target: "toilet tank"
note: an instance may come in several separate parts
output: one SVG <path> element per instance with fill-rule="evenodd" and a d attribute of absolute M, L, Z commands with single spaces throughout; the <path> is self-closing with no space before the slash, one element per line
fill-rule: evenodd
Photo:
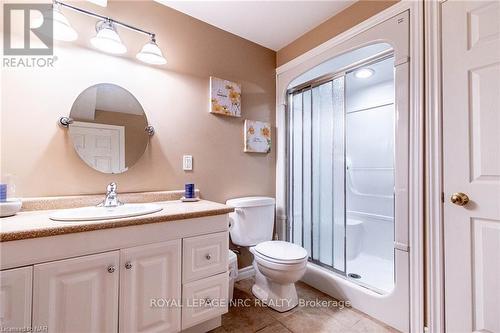
<path fill-rule="evenodd" d="M 245 197 L 241 198 L 230 199 L 226 203 L 227 205 L 235 208 L 235 212 L 229 214 L 230 222 L 230 233 L 232 242 L 236 245 L 243 246 L 254 246 L 264 241 L 272 240 L 274 224 L 275 200 L 269 197 Z"/>

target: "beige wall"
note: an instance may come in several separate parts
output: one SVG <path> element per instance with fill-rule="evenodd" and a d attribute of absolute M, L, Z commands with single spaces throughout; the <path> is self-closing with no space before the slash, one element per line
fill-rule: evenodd
<path fill-rule="evenodd" d="M 158 43 L 165 53 L 168 64 L 160 68 L 143 64 L 135 60 L 135 54 L 146 41 L 146 37 L 120 28 L 120 35 L 130 51 L 126 56 L 120 57 L 107 55 L 91 49 L 88 42 L 93 33 L 95 19 L 67 12 L 67 16 L 80 34 L 78 43 L 57 43 L 55 52 L 58 58 L 54 68 L 32 69 L 2 69 L 1 154 L 1 173 L 16 175 L 17 194 L 21 197 L 103 193 L 108 182 L 117 181 L 120 192 L 179 189 L 187 182 L 194 182 L 201 190 L 205 198 L 221 202 L 232 197 L 248 195 L 274 195 L 275 179 L 275 143 L 270 155 L 243 153 L 243 122 L 244 118 L 274 122 L 275 88 L 275 52 L 252 43 L 154 2 L 125 2 L 111 1 L 106 9 L 81 1 L 77 4 L 131 24 L 156 32 Z M 86 166 L 74 151 L 67 131 L 56 126 L 57 117 L 69 114 L 72 104 L 81 91 L 92 85 L 103 82 L 118 84 L 133 93 L 140 102 L 156 131 L 143 157 L 126 173 L 118 175 L 101 174 Z M 242 84 L 242 119 L 211 115 L 208 111 L 209 101 L 209 75 L 236 81 Z M 183 154 L 192 154 L 194 158 L 194 172 L 185 172 L 181 170 Z"/>
<path fill-rule="evenodd" d="M 362 0 L 357 2 L 300 37 L 288 45 L 284 47 L 277 52 L 277 68 L 302 54 L 325 42 L 339 34 L 346 31 L 365 20 L 398 2 L 399 0 Z"/>

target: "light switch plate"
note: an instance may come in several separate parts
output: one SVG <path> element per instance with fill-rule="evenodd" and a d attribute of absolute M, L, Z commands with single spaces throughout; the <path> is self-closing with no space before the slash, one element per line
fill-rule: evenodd
<path fill-rule="evenodd" d="M 183 170 L 186 171 L 192 171 L 193 169 L 193 159 L 192 155 L 184 155 L 183 158 Z"/>

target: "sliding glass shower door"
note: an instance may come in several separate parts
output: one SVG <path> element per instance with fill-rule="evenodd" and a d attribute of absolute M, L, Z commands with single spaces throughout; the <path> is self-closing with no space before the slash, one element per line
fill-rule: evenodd
<path fill-rule="evenodd" d="M 304 247 L 308 252 L 311 261 L 341 274 L 381 293 L 390 292 L 394 283 L 394 134 L 395 130 L 393 56 L 385 56 L 319 80 L 311 81 L 289 90 L 288 107 L 288 182 L 289 240 Z"/>
<path fill-rule="evenodd" d="M 339 271 L 345 271 L 344 244 L 345 233 L 344 154 L 344 77 L 341 76 L 322 83 L 297 90 L 290 95 L 290 162 L 290 190 L 291 231 L 291 241 L 304 247 L 308 251 L 310 259 L 319 264 L 327 266 Z"/>

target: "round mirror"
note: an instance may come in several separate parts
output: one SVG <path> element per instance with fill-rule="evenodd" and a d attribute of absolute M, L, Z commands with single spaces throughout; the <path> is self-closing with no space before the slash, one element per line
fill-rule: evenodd
<path fill-rule="evenodd" d="M 99 172 L 115 174 L 125 172 L 139 160 L 148 145 L 149 135 L 146 129 L 149 123 L 142 107 L 136 98 L 128 90 L 113 84 L 104 83 L 92 86 L 84 90 L 76 99 L 71 109 L 70 116 L 72 122 L 69 126 L 69 133 L 76 151 L 80 157 L 88 165 Z"/>

